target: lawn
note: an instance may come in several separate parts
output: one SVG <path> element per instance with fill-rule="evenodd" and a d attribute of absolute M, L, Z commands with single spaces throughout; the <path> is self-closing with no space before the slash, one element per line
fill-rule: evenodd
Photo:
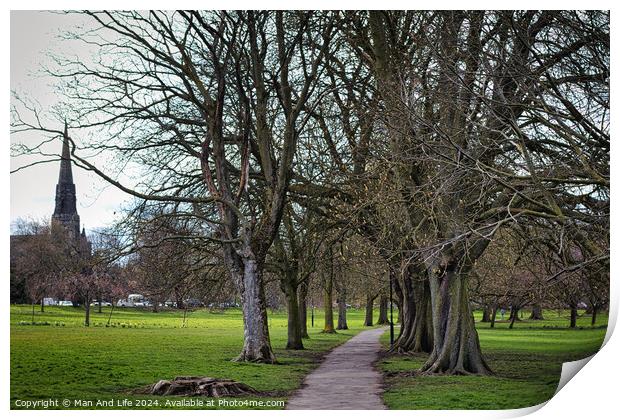
<path fill-rule="evenodd" d="M 489 328 L 489 323 L 477 323 L 482 350 L 495 376 L 431 376 L 414 374 L 426 359 L 426 354 L 402 355 L 386 355 L 377 365 L 385 374 L 385 386 L 384 401 L 390 409 L 506 409 L 533 406 L 546 401 L 552 397 L 557 387 L 563 362 L 576 360 L 592 355 L 600 348 L 606 332 L 607 315 L 599 314 L 595 328 L 590 327 L 591 317 L 582 313 L 578 319 L 578 329 L 568 329 L 569 321 L 569 312 L 544 311 L 545 320 L 516 322 L 512 330 L 508 329 L 508 321 L 498 321 L 494 329 Z M 385 333 L 382 337 L 383 346 L 387 349 L 389 345 L 389 335 Z M 482 317 L 480 312 L 474 314 L 477 321 Z"/>
<path fill-rule="evenodd" d="M 31 306 L 11 306 L 11 405 L 14 409 L 16 400 L 38 400 L 51 398 L 94 401 L 113 398 L 140 401 L 145 397 L 131 393 L 135 389 L 157 381 L 183 375 L 200 375 L 232 379 L 244 382 L 262 393 L 249 401 L 285 401 L 292 392 L 299 387 L 305 375 L 315 367 L 324 353 L 363 330 L 363 310 L 348 310 L 350 330 L 333 334 L 320 334 L 323 313 L 317 310 L 315 327 L 309 329 L 311 339 L 305 341 L 306 351 L 284 351 L 286 340 L 286 314 L 282 312 L 269 313 L 271 339 L 279 364 L 271 365 L 231 362 L 242 347 L 242 320 L 240 311 L 235 309 L 217 313 L 201 310 L 189 313 L 186 326 L 182 329 L 183 315 L 182 311 L 169 311 L 156 314 L 136 309 L 115 309 L 110 327 L 105 327 L 110 308 L 104 308 L 102 314 L 92 311 L 90 328 L 83 327 L 83 309 L 47 307 L 44 313 L 35 312 L 35 322 L 48 325 L 29 325 L 32 315 Z M 582 313 L 576 330 L 568 329 L 568 313 L 545 311 L 545 321 L 521 321 L 510 331 L 507 321 L 498 321 L 494 330 L 486 323 L 477 323 L 483 352 L 496 375 L 491 377 L 469 376 L 419 376 L 414 371 L 427 359 L 425 354 L 385 356 L 377 365 L 385 374 L 385 401 L 390 409 L 503 409 L 536 405 L 550 398 L 557 387 L 562 362 L 589 356 L 599 349 L 605 334 L 606 315 L 600 314 L 596 328 L 590 328 L 590 317 Z M 156 397 L 149 399 L 160 404 L 150 408 L 167 408 L 164 402 L 179 398 Z M 390 335 L 386 332 L 381 338 L 387 349 Z"/>
<path fill-rule="evenodd" d="M 230 361 L 241 351 L 243 336 L 241 311 L 234 310 L 218 313 L 201 310 L 190 313 L 187 320 L 187 327 L 182 328 L 183 311 L 160 312 L 156 314 L 136 309 L 115 309 L 111 327 L 105 327 L 110 308 L 103 308 L 103 314 L 91 311 L 91 328 L 83 327 L 83 310 L 79 308 L 46 307 L 44 313 L 35 312 L 35 321 L 51 325 L 21 325 L 32 320 L 31 306 L 11 306 L 11 346 L 10 350 L 11 372 L 11 407 L 15 408 L 15 400 L 37 400 L 50 398 L 91 400 L 115 398 L 128 398 L 134 401 L 141 400 L 142 396 L 130 393 L 133 389 L 165 379 L 186 375 L 200 375 L 238 380 L 265 394 L 257 400 L 285 400 L 290 393 L 299 387 L 304 376 L 317 365 L 318 360 L 328 350 L 345 341 L 363 329 L 363 312 L 355 310 L 348 312 L 350 330 L 333 334 L 320 334 L 323 313 L 317 310 L 315 328 L 309 328 L 310 339 L 305 341 L 306 350 L 296 351 L 284 350 L 286 342 L 286 314 L 281 312 L 269 313 L 271 341 L 279 363 L 275 365 L 240 363 Z M 160 409 L 168 398 L 149 398 L 159 402 Z"/>

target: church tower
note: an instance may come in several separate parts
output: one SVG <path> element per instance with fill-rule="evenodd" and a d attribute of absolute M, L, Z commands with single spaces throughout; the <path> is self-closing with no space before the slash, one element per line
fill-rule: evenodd
<path fill-rule="evenodd" d="M 80 220 L 76 206 L 76 190 L 73 181 L 70 155 L 68 131 L 67 125 L 65 121 L 59 177 L 56 187 L 55 204 L 55 209 L 52 217 L 52 221 L 65 227 L 73 239 L 80 240 Z"/>

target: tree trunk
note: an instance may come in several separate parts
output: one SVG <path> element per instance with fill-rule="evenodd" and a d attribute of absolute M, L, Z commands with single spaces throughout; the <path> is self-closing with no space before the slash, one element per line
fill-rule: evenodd
<path fill-rule="evenodd" d="M 513 329 L 513 328 L 515 321 L 520 320 L 518 314 L 518 312 L 519 308 L 513 305 L 511 308 L 511 312 L 509 318 L 510 322 L 509 329 Z"/>
<path fill-rule="evenodd" d="M 40 312 L 43 313 L 44 313 L 44 309 L 45 305 L 44 302 L 44 298 L 41 299 Z"/>
<path fill-rule="evenodd" d="M 105 325 L 109 326 L 110 324 L 111 318 L 115 307 L 114 304 L 112 304 L 110 312 L 108 317 L 107 324 Z"/>
<path fill-rule="evenodd" d="M 597 316 L 598 308 L 597 306 L 593 305 L 592 308 L 591 321 L 591 325 L 593 326 L 595 325 Z"/>
<path fill-rule="evenodd" d="M 521 319 L 519 317 L 519 311 L 520 307 L 513 305 L 511 305 L 511 310 L 509 316 L 509 321 L 513 322 L 516 321 L 521 321 Z"/>
<path fill-rule="evenodd" d="M 326 333 L 335 333 L 333 315 L 333 309 L 332 305 L 333 299 L 333 279 L 330 277 L 325 280 L 324 291 L 324 306 L 325 322 L 323 332 Z"/>
<path fill-rule="evenodd" d="M 346 304 L 346 288 L 342 285 L 339 291 L 338 302 L 338 321 L 337 330 L 348 330 L 346 311 L 347 311 Z"/>
<path fill-rule="evenodd" d="M 286 349 L 290 349 L 299 350 L 304 349 L 302 339 L 300 318 L 297 291 L 297 272 L 292 272 L 287 274 L 286 277 L 281 280 L 281 288 L 285 295 L 287 306 L 288 319 L 287 320 L 287 340 Z"/>
<path fill-rule="evenodd" d="M 309 337 L 307 327 L 307 301 L 308 285 L 306 282 L 302 282 L 299 288 L 299 297 L 298 301 L 299 311 L 300 316 L 299 317 L 300 321 L 301 335 L 302 339 L 308 339 Z"/>
<path fill-rule="evenodd" d="M 382 325 L 389 324 L 388 311 L 388 305 L 389 301 L 388 297 L 384 294 L 381 294 L 380 298 L 379 309 L 379 317 L 377 323 L 377 324 Z"/>
<path fill-rule="evenodd" d="M 275 363 L 275 357 L 270 343 L 266 308 L 262 278 L 262 268 L 258 262 L 254 259 L 245 257 L 242 262 L 242 271 L 240 279 L 236 279 L 240 282 L 244 324 L 244 343 L 242 352 L 234 361 L 242 361 L 264 363 Z"/>
<path fill-rule="evenodd" d="M 578 317 L 577 306 L 573 304 L 571 304 L 570 311 L 570 328 L 576 328 L 577 318 Z"/>
<path fill-rule="evenodd" d="M 492 307 L 492 310 L 490 322 L 490 328 L 494 328 L 495 324 L 496 317 L 497 313 L 497 306 L 495 303 Z"/>
<path fill-rule="evenodd" d="M 102 299 L 103 298 L 99 297 L 98 302 L 98 313 L 102 314 Z"/>
<path fill-rule="evenodd" d="M 429 358 L 420 370 L 426 373 L 471 374 L 491 374 L 491 370 L 482 356 L 478 336 L 469 302 L 466 274 L 459 274 L 457 269 L 447 269 L 440 275 L 436 275 L 440 268 L 436 267 L 429 274 L 429 282 L 432 307 L 433 341 L 434 346 Z"/>
<path fill-rule="evenodd" d="M 374 299 L 376 298 L 370 295 L 367 295 L 366 298 L 365 315 L 365 319 L 364 326 L 373 326 L 373 311 Z"/>
<path fill-rule="evenodd" d="M 417 279 L 411 272 L 413 267 L 406 278 L 403 278 L 403 283 L 402 287 L 404 299 L 403 300 L 403 317 L 401 325 L 401 332 L 398 338 L 392 347 L 391 351 L 395 351 L 399 353 L 414 352 L 431 352 L 433 347 L 433 336 L 430 288 L 428 281 Z"/>
<path fill-rule="evenodd" d="M 532 311 L 530 316 L 529 319 L 534 320 L 543 320 L 543 314 L 541 304 L 537 303 L 532 306 Z"/>
<path fill-rule="evenodd" d="M 91 303 L 89 298 L 87 298 L 84 300 L 85 310 L 85 318 L 84 325 L 87 327 L 91 326 L 90 325 L 90 303 Z"/>
<path fill-rule="evenodd" d="M 490 322 L 490 316 L 491 310 L 490 305 L 485 305 L 487 304 L 483 305 L 483 309 L 481 322 L 487 323 L 485 322 Z"/>

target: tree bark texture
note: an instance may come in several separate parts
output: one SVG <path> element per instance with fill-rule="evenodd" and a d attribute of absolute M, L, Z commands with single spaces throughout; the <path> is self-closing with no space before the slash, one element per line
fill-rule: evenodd
<path fill-rule="evenodd" d="M 430 288 L 428 281 L 417 278 L 409 269 L 409 273 L 403 279 L 402 289 L 404 298 L 403 301 L 401 331 L 391 350 L 399 353 L 416 352 L 423 352 L 430 353 L 433 348 L 433 331 Z"/>
<path fill-rule="evenodd" d="M 240 281 L 244 324 L 244 344 L 241 353 L 235 360 L 242 361 L 265 363 L 275 363 L 275 357 L 270 343 L 266 308 L 262 278 L 262 268 L 256 259 L 245 257 L 242 261 L 242 271 L 237 273 L 238 281 Z"/>
<path fill-rule="evenodd" d="M 300 314 L 299 310 L 297 288 L 297 273 L 295 272 L 287 273 L 285 278 L 281 280 L 281 288 L 285 295 L 287 306 L 288 319 L 287 320 L 287 340 L 286 349 L 291 349 L 300 350 L 304 348 L 302 340 Z"/>
<path fill-rule="evenodd" d="M 544 320 L 543 315 L 542 308 L 540 304 L 537 303 L 532 306 L 532 311 L 530 316 L 529 319 L 534 320 Z"/>
<path fill-rule="evenodd" d="M 346 288 L 343 286 L 341 286 L 339 291 L 338 302 L 338 319 L 337 330 L 348 330 L 346 310 L 347 312 L 346 303 Z"/>
<path fill-rule="evenodd" d="M 420 371 L 427 373 L 472 374 L 491 374 L 491 370 L 482 356 L 479 340 L 469 302 L 466 275 L 447 269 L 442 273 L 437 273 L 438 269 L 436 268 L 429 273 L 429 282 L 432 307 L 433 332 L 434 342 L 433 349 L 428 359 Z"/>
<path fill-rule="evenodd" d="M 389 324 L 388 311 L 388 305 L 389 301 L 388 296 L 382 293 L 380 296 L 379 309 L 379 317 L 377 321 L 378 326 L 379 325 L 384 325 Z"/>
<path fill-rule="evenodd" d="M 367 295 L 366 298 L 365 313 L 365 317 L 364 326 L 373 326 L 373 309 L 375 296 L 369 295 Z"/>

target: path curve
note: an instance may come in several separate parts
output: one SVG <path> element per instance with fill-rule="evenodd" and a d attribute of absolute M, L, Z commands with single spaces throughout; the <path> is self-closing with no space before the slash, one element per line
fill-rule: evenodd
<path fill-rule="evenodd" d="M 361 332 L 329 353 L 319 367 L 305 378 L 302 387 L 288 401 L 286 409 L 328 409 L 358 410 L 362 409 L 371 410 L 386 409 L 381 397 L 382 390 L 382 375 L 374 368 L 373 363 L 378 359 L 381 348 L 379 338 L 387 327 L 383 327 Z"/>

